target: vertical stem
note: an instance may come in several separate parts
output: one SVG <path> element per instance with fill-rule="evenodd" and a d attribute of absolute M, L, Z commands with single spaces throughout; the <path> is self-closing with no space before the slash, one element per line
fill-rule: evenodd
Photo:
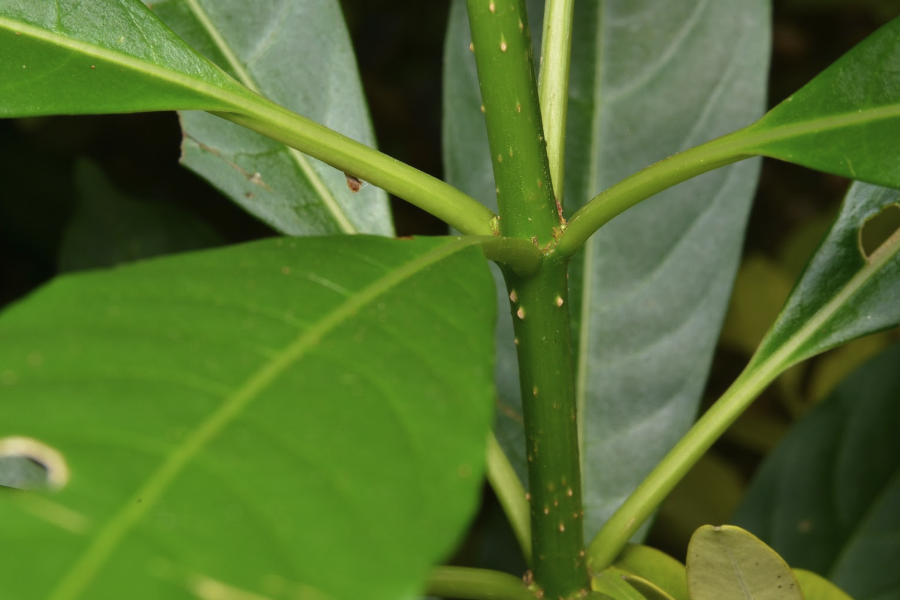
<path fill-rule="evenodd" d="M 525 423 L 527 464 L 530 485 L 531 521 L 535 581 L 542 586 L 547 598 L 568 597 L 589 587 L 584 549 L 582 494 L 577 430 L 573 356 L 567 297 L 567 264 L 545 261 L 540 272 L 531 278 L 522 278 L 507 270 L 505 274 L 512 306 L 520 374 L 520 384 Z"/>
<path fill-rule="evenodd" d="M 524 0 L 467 0 L 469 18 L 491 153 L 492 165 L 495 177 L 501 235 L 535 240 L 542 248 L 554 240 L 554 228 L 560 228 L 561 220 L 553 193 L 536 84 L 532 48 Z"/>
<path fill-rule="evenodd" d="M 589 588 L 584 548 L 582 498 L 575 408 L 574 367 L 567 298 L 567 261 L 544 261 L 538 273 L 525 277 L 507 269 L 503 269 L 513 306 L 527 446 L 534 577 L 548 599 L 566 598 Z M 501 235 L 533 241 L 536 246 L 549 248 L 562 226 L 562 211 L 553 193 L 534 69 L 533 53 L 524 0 L 466 0 L 497 189 Z"/>

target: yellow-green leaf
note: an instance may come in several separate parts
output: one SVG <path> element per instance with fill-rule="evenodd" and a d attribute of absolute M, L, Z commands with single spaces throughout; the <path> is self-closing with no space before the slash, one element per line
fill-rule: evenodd
<path fill-rule="evenodd" d="M 706 525 L 696 531 L 688 547 L 687 582 L 691 600 L 803 600 L 803 595 L 793 573 L 781 557 L 749 532 L 734 526 L 717 527 Z"/>

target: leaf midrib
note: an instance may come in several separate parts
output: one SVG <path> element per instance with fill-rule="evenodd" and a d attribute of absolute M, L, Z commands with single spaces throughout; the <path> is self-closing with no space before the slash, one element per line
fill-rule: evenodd
<path fill-rule="evenodd" d="M 240 414 L 289 368 L 302 359 L 307 350 L 314 346 L 327 334 L 350 319 L 363 307 L 430 266 L 472 245 L 468 240 L 454 240 L 434 249 L 394 270 L 354 294 L 307 330 L 248 377 L 245 382 L 226 399 L 219 408 L 189 434 L 173 452 L 132 496 L 121 509 L 103 525 L 71 568 L 49 595 L 47 600 L 77 600 L 104 567 L 108 559 L 124 538 L 158 502 L 179 474 L 236 416 Z"/>
<path fill-rule="evenodd" d="M 814 335 L 824 328 L 829 319 L 842 309 L 852 296 L 857 292 L 893 258 L 900 252 L 900 237 L 895 235 L 877 250 L 857 273 L 853 275 L 837 293 L 811 316 L 785 343 L 758 364 L 755 371 L 768 373 L 774 371 L 782 372 L 794 364 L 816 353 L 816 349 L 798 352 Z M 765 339 L 760 346 L 765 345 Z"/>
<path fill-rule="evenodd" d="M 900 102 L 876 108 L 860 109 L 856 112 L 839 113 L 797 122 L 786 123 L 768 127 L 765 126 L 765 117 L 754 126 L 747 129 L 748 136 L 744 141 L 749 145 L 781 141 L 795 137 L 848 127 L 863 125 L 886 119 L 900 117 Z M 758 126 L 761 131 L 754 131 Z"/>
<path fill-rule="evenodd" d="M 350 234 L 356 234 L 360 232 L 350 220 L 304 154 L 293 148 L 285 146 L 288 154 L 302 172 L 319 196 L 326 208 L 330 212 L 343 233 Z M 232 48 L 212 22 L 208 15 L 197 0 L 183 0 L 215 44 L 237 76 L 239 81 L 253 91 L 262 95 L 258 84 L 251 74 L 244 67 Z"/>
<path fill-rule="evenodd" d="M 196 92 L 233 109 L 247 101 L 248 98 L 239 94 L 237 90 L 230 90 L 167 68 L 160 67 L 144 60 L 68 37 L 41 28 L 0 16 L 0 28 L 19 33 L 63 47 L 71 49 L 73 52 L 94 57 L 114 65 L 118 65 L 146 75 Z"/>

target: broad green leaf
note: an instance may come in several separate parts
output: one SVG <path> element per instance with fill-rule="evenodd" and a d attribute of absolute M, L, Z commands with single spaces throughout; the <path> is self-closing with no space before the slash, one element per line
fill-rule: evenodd
<path fill-rule="evenodd" d="M 892 187 L 900 187 L 900 170 L 897 159 L 897 140 L 900 136 L 900 17 L 885 25 L 845 55 L 799 91 L 788 98 L 747 131 L 747 150 L 851 178 Z"/>
<path fill-rule="evenodd" d="M 374 148 L 375 142 L 349 36 L 337 0 L 257 0 L 164 0 L 148 2 L 155 13 L 195 48 L 243 84 L 295 112 Z M 208 180 L 239 205 L 283 233 L 294 235 L 364 232 L 391 235 L 393 230 L 386 193 L 371 184 L 355 193 L 349 189 L 346 176 L 334 168 L 254 132 L 204 113 L 186 112 L 180 116 L 184 133 L 182 162 Z"/>
<path fill-rule="evenodd" d="M 7 494 L 0 497 L 0 577 L 4 596 L 18 600 L 296 599 L 410 598 L 418 592 L 430 566 L 450 551 L 479 503 L 486 438 L 493 408 L 493 286 L 482 253 L 465 241 L 438 238 L 403 241 L 356 236 L 275 240 L 143 262 L 111 270 L 62 277 L 0 316 L 0 455 L 32 456 L 48 468 L 53 495 Z"/>
<path fill-rule="evenodd" d="M 64 234 L 60 245 L 58 267 L 62 272 L 112 266 L 141 259 L 222 245 L 223 239 L 204 222 L 175 206 L 161 203 L 153 203 L 132 198 L 113 187 L 96 165 L 88 161 L 81 161 L 75 165 L 76 188 L 79 196 L 79 204 Z"/>
<path fill-rule="evenodd" d="M 222 97 L 222 91 L 242 96 L 250 93 L 225 73 L 196 52 L 164 25 L 138 0 L 58 0 L 51 2 L 28 0 L 0 0 L 0 45 L 3 55 L 0 68 L 0 118 L 56 114 L 92 114 L 189 109 L 228 111 L 232 106 Z"/>
<path fill-rule="evenodd" d="M 707 525 L 697 530 L 691 540 L 687 556 L 687 584 L 691 600 L 805 600 L 800 587 L 792 571 L 779 555 L 750 533 L 734 526 L 715 527 Z"/>
<path fill-rule="evenodd" d="M 691 424 L 698 405 L 741 250 L 743 231 L 759 165 L 750 161 L 710 173 L 665 192 L 614 220 L 594 237 L 573 263 L 571 273 L 573 319 L 578 341 L 578 383 L 585 485 L 586 533 L 591 536 Z M 576 3 L 566 169 L 566 213 L 571 214 L 605 188 L 660 159 L 750 123 L 763 112 L 769 41 L 768 3 L 761 0 L 680 0 L 674 1 L 586 0 Z M 493 202 L 494 188 L 463 1 L 453 4 L 446 53 L 444 153 L 448 181 L 484 202 Z M 524 472 L 523 439 L 511 328 L 504 316 L 498 336 L 498 385 L 501 405 L 497 435 L 520 472 Z M 529 23 L 539 31 L 543 3 L 529 3 Z M 509 302 L 498 294 L 506 313 Z"/>
<path fill-rule="evenodd" d="M 803 273 L 777 320 L 757 351 L 748 370 L 760 367 L 766 362 L 783 368 L 852 339 L 900 324 L 900 304 L 896 301 L 900 292 L 900 234 L 892 235 L 879 247 L 867 255 L 860 244 L 860 233 L 867 221 L 884 210 L 899 210 L 900 192 L 863 183 L 855 183 L 849 190 L 837 219 Z"/>
<path fill-rule="evenodd" d="M 806 600 L 853 600 L 849 595 L 829 581 L 813 572 L 801 569 L 794 569 L 793 572 L 798 581 L 803 592 Z"/>
<path fill-rule="evenodd" d="M 675 559 L 656 549 L 648 546 L 633 544 L 629 544 L 622 552 L 616 560 L 614 566 L 628 574 L 636 576 L 648 581 L 663 590 L 675 600 L 688 600 L 685 566 Z"/>
<path fill-rule="evenodd" d="M 883 600 L 900 598 L 900 516 L 900 401 L 900 371 L 900 346 L 895 345 L 853 373 L 825 400 L 799 422 L 764 463 L 735 517 L 735 522 L 759 535 L 795 567 L 808 569 L 826 577 L 858 600 Z"/>

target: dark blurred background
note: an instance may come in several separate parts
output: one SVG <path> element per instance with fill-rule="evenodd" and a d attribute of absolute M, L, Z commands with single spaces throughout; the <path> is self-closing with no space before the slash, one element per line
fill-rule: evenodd
<path fill-rule="evenodd" d="M 118 257 L 85 257 L 85 243 L 116 229 L 115 218 L 147 223 L 148 205 L 163 205 L 168 212 L 187 213 L 192 230 L 173 240 L 123 239 L 118 241 L 137 255 L 162 243 L 190 250 L 187 238 L 203 240 L 203 244 L 234 243 L 276 234 L 266 226 L 249 216 L 196 176 L 178 165 L 180 130 L 174 113 L 135 115 L 0 121 L 0 307 L 18 299 L 63 270 Z M 342 0 L 381 150 L 437 177 L 442 177 L 440 141 L 442 52 L 449 0 Z M 717 396 L 738 372 L 779 307 L 799 269 L 836 212 L 848 181 L 775 161 L 766 160 L 747 234 L 745 258 L 709 386 L 707 402 Z M 771 448 L 786 427 L 828 391 L 838 376 L 897 337 L 890 332 L 835 356 L 828 355 L 781 379 L 688 478 L 663 509 L 650 540 L 679 557 L 691 529 L 704 522 L 723 522 L 729 514 L 760 457 Z M 773 62 L 769 95 L 771 106 L 781 101 L 881 25 L 900 13 L 900 0 L 775 0 Z M 485 508 L 457 560 L 516 571 L 522 569 L 498 509 L 487 491 Z M 419 210 L 393 198 L 396 225 L 399 235 L 445 233 L 443 224 Z M 99 200 L 90 206 L 78 202 L 77 188 L 94 190 Z M 109 228 L 84 226 L 92 213 L 112 219 Z M 115 207 L 135 201 L 127 215 L 117 215 Z M 85 157 L 99 167 L 99 172 L 84 166 Z M 118 191 L 103 182 L 101 172 Z M 61 259 L 66 253 L 79 259 Z"/>

